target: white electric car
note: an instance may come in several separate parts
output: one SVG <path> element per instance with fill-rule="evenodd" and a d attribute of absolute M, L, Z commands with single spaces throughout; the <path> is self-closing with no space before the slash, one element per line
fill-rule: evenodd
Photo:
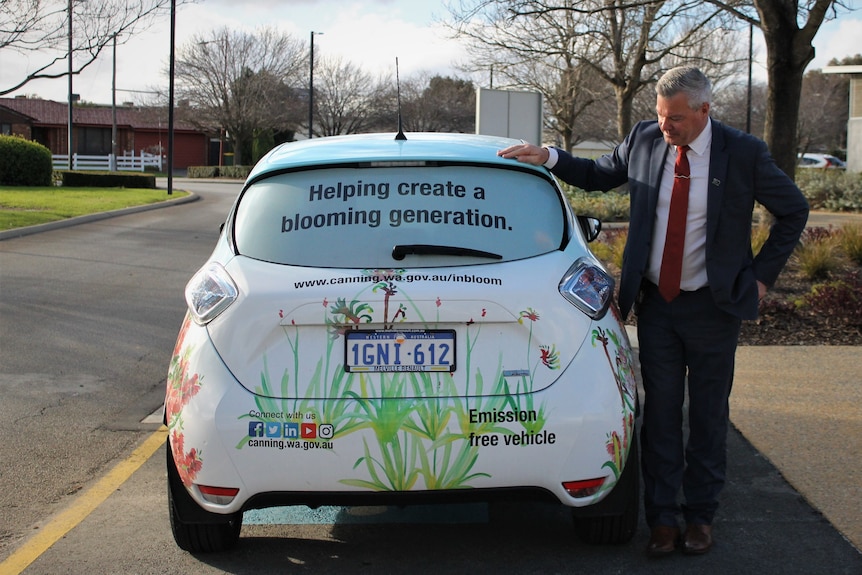
<path fill-rule="evenodd" d="M 633 354 L 613 298 L 614 282 L 586 245 L 599 233 L 599 222 L 574 215 L 556 180 L 547 170 L 497 156 L 512 140 L 474 135 L 401 133 L 321 138 L 276 147 L 254 168 L 232 207 L 214 251 L 186 288 L 187 311 L 168 371 L 166 401 L 168 493 L 172 532 L 179 547 L 195 552 L 224 550 L 238 543 L 244 510 L 291 505 L 402 505 L 533 497 L 572 507 L 579 536 L 597 544 L 630 540 L 637 524 L 639 491 L 635 423 L 637 396 Z"/>

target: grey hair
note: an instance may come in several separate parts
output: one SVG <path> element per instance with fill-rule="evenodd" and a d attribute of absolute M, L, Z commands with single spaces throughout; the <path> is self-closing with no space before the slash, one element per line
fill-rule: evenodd
<path fill-rule="evenodd" d="M 711 83 L 701 70 L 693 66 L 680 66 L 668 70 L 659 80 L 656 85 L 656 93 L 663 98 L 670 98 L 679 93 L 686 94 L 691 109 L 698 109 L 704 104 L 711 104 Z"/>

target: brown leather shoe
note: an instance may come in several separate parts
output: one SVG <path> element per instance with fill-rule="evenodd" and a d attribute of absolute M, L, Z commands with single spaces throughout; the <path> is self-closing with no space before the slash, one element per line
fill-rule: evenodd
<path fill-rule="evenodd" d="M 680 531 L 678 527 L 659 526 L 651 528 L 651 533 L 646 552 L 649 557 L 661 557 L 666 556 L 674 552 L 679 542 Z"/>
<path fill-rule="evenodd" d="M 687 526 L 683 542 L 683 553 L 693 555 L 699 555 L 707 553 L 713 545 L 712 530 L 712 526 L 703 524 L 691 524 Z"/>

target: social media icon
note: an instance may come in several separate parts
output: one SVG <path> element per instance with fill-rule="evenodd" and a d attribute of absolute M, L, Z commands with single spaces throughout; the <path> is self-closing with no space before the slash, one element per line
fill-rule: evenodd
<path fill-rule="evenodd" d="M 266 437 L 274 438 L 281 437 L 282 429 L 282 424 L 279 422 L 267 422 L 266 427 Z"/>
<path fill-rule="evenodd" d="M 317 436 L 317 424 L 313 423 L 301 423 L 301 438 L 306 439 L 315 439 Z"/>
<path fill-rule="evenodd" d="M 300 430 L 299 428 L 299 424 L 295 423 L 284 423 L 284 437 L 288 439 L 298 439 Z"/>
<path fill-rule="evenodd" d="M 318 428 L 318 437 L 322 439 L 331 439 L 334 434 L 334 426 L 331 424 L 320 424 Z"/>
<path fill-rule="evenodd" d="M 249 429 L 248 433 L 249 437 L 264 437 L 264 422 L 258 421 L 250 421 L 249 424 Z"/>

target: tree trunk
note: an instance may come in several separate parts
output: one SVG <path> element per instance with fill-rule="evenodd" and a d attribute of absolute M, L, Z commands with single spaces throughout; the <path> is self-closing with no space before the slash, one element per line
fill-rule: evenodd
<path fill-rule="evenodd" d="M 618 136 L 620 143 L 624 140 L 631 130 L 633 126 L 632 122 L 635 91 L 631 90 L 629 86 L 614 86 L 616 98 L 617 110 L 617 124 Z"/>
<path fill-rule="evenodd" d="M 803 76 L 805 68 L 813 58 L 814 52 L 810 45 L 795 49 L 794 34 L 795 26 L 788 31 L 766 35 L 768 78 L 767 101 L 764 138 L 779 167 L 793 179 L 797 160 L 797 138 Z"/>
<path fill-rule="evenodd" d="M 802 73 L 786 62 L 776 65 L 770 65 L 768 76 L 767 107 L 765 122 L 765 140 L 773 157 L 780 168 L 793 179 L 797 160 L 797 140 Z"/>
<path fill-rule="evenodd" d="M 562 131 L 563 142 L 565 151 L 571 154 L 573 147 L 573 132 L 572 128 L 567 126 Z"/>
<path fill-rule="evenodd" d="M 767 49 L 767 71 L 768 75 L 767 106 L 764 131 L 764 139 L 779 167 L 794 178 L 797 159 L 799 108 L 801 100 L 802 83 L 805 69 L 814 57 L 813 39 L 823 20 L 825 14 L 833 0 L 815 0 L 809 7 L 808 20 L 801 29 L 798 25 L 798 3 L 779 0 L 755 0 Z"/>

